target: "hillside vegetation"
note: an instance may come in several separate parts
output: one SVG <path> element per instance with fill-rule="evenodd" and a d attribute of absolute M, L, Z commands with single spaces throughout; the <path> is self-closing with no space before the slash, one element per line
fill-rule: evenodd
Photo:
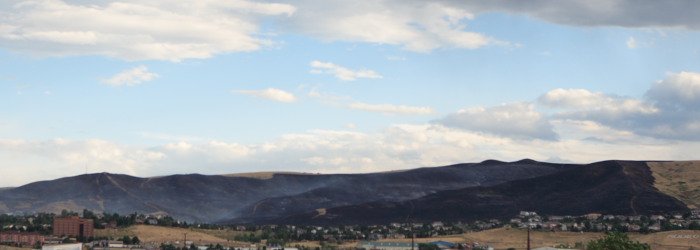
<path fill-rule="evenodd" d="M 662 192 L 678 199 L 685 203 L 690 209 L 695 209 L 700 208 L 700 161 L 675 161 L 671 162 L 648 162 L 647 164 L 652 171 L 652 174 L 655 180 L 654 186 Z"/>

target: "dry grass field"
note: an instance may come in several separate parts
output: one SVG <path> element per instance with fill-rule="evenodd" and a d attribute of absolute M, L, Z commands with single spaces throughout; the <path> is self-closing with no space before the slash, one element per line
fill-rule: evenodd
<path fill-rule="evenodd" d="M 27 250 L 27 248 L 19 248 L 13 247 L 2 245 L 0 245 L 0 250 Z"/>
<path fill-rule="evenodd" d="M 278 174 L 299 175 L 313 175 L 312 173 L 290 172 L 251 172 L 253 173 L 249 173 L 227 174 L 222 176 L 233 177 L 243 177 L 259 179 L 270 179 L 274 177 L 274 175 Z"/>
<path fill-rule="evenodd" d="M 245 243 L 233 241 L 233 238 L 240 232 L 232 231 L 210 230 L 189 229 L 142 225 L 137 225 L 128 228 L 118 229 L 107 229 L 95 230 L 96 236 L 108 236 L 116 239 L 125 236 L 133 237 L 138 236 L 139 240 L 143 242 L 168 243 L 174 244 L 177 242 L 183 243 L 186 236 L 187 240 L 195 243 L 210 244 L 220 244 L 224 246 L 249 246 L 249 243 Z"/>
<path fill-rule="evenodd" d="M 674 197 L 682 201 L 687 204 L 689 208 L 694 209 L 700 208 L 700 161 L 679 161 L 675 162 L 648 162 L 647 164 L 652 171 L 652 174 L 655 179 L 654 186 L 662 192 L 666 194 Z"/>
<path fill-rule="evenodd" d="M 687 250 L 693 247 L 693 249 L 700 249 L 700 231 L 694 230 L 680 230 L 676 231 L 668 231 L 645 235 L 641 234 L 630 234 L 630 239 L 648 244 L 655 250 Z"/>

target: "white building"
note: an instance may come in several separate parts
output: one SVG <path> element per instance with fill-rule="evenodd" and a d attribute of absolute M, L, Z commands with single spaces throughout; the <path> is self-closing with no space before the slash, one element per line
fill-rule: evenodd
<path fill-rule="evenodd" d="M 46 245 L 42 246 L 42 250 L 82 250 L 83 246 L 83 244 L 81 243 L 73 243 L 69 244 L 64 244 L 50 245 Z"/>

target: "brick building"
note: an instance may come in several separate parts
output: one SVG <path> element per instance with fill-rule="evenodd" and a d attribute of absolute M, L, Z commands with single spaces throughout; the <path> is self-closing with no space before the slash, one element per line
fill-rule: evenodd
<path fill-rule="evenodd" d="M 17 232 L 0 232 L 0 243 L 12 243 L 16 245 L 23 246 L 33 246 L 37 244 L 42 245 L 44 241 L 44 236 L 37 233 Z"/>
<path fill-rule="evenodd" d="M 77 236 L 90 237 L 94 236 L 94 231 L 93 220 L 89 219 L 84 219 L 77 216 L 69 216 L 71 217 L 59 218 L 55 218 L 54 221 L 53 231 L 53 235 L 59 236 L 63 235 L 68 236 Z"/>

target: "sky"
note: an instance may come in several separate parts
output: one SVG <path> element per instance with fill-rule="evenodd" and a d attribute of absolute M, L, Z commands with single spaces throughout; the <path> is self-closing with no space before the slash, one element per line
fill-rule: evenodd
<path fill-rule="evenodd" d="M 178 0 L 2 0 L 0 8 L 0 188 L 88 173 L 108 172 L 142 177 L 196 173 L 209 175 L 267 171 L 288 171 L 312 173 L 361 173 L 438 166 L 491 159 L 514 161 L 526 158 L 548 162 L 587 163 L 605 160 L 700 160 L 700 14 L 700 1 L 614 0 L 464 0 Z"/>

